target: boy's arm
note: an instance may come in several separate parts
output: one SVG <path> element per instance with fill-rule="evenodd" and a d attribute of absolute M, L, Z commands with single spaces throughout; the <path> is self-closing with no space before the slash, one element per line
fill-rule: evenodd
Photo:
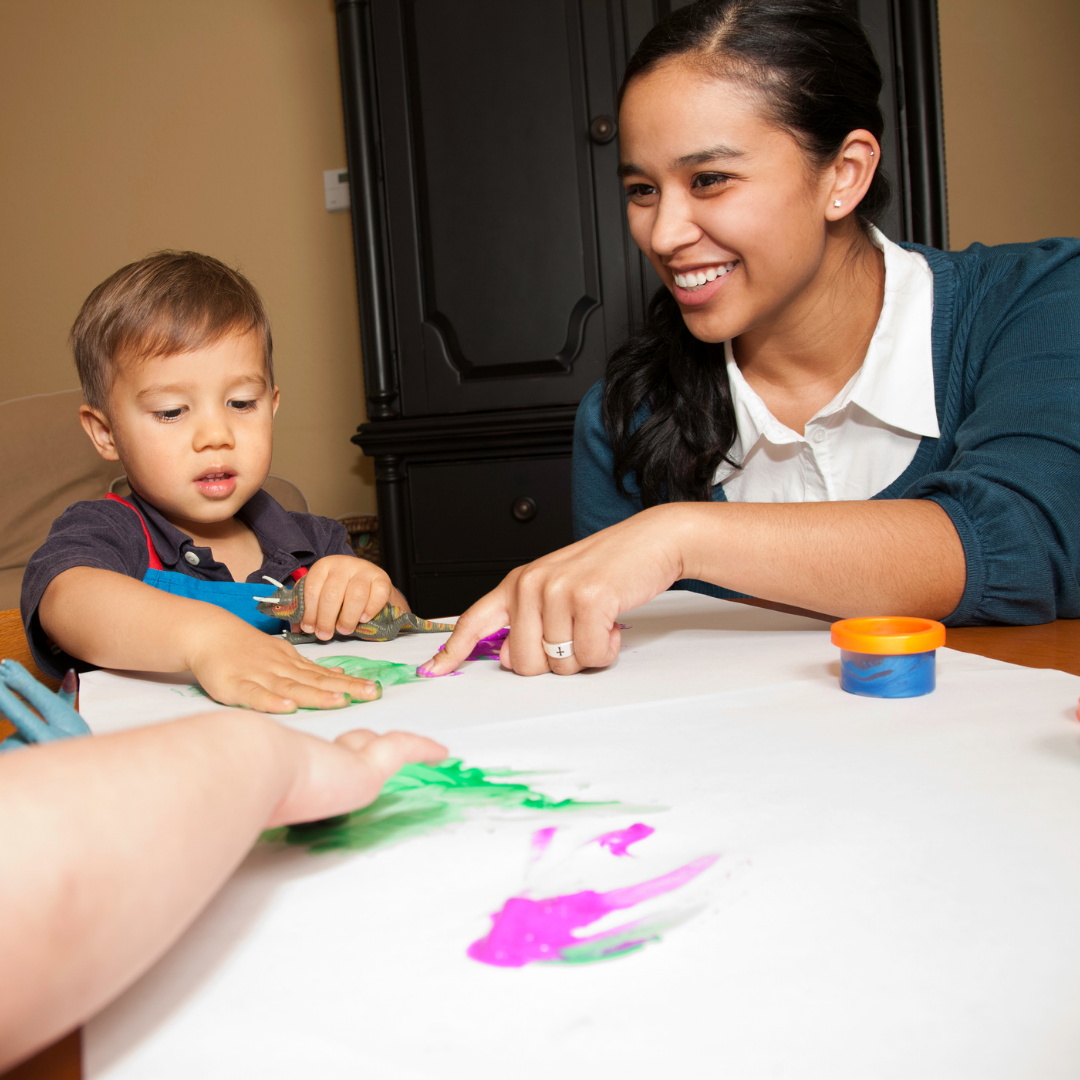
<path fill-rule="evenodd" d="M 233 871 L 264 827 L 337 815 L 373 801 L 387 778 L 408 761 L 439 761 L 446 748 L 416 735 L 350 732 L 331 744 L 246 713 L 216 713 L 115 735 L 20 750 L 0 757 L 0 911 L 0 1071 L 81 1023 L 118 994 L 171 946 Z"/>
<path fill-rule="evenodd" d="M 277 713 L 294 712 L 297 707 L 336 708 L 347 704 L 344 694 L 361 701 L 379 697 L 378 685 L 322 667 L 301 656 L 289 643 L 259 631 L 236 616 L 211 604 L 172 595 L 117 572 L 76 566 L 56 576 L 47 587 L 37 610 L 43 631 L 67 653 L 95 666 L 135 670 L 174 672 L 191 669 L 204 689 L 217 701 Z"/>

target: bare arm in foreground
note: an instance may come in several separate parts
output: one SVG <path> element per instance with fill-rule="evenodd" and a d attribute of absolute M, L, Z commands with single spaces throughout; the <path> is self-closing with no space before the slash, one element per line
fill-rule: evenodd
<path fill-rule="evenodd" d="M 292 645 L 259 630 L 229 612 L 214 605 L 168 593 L 113 571 L 77 566 L 58 575 L 47 587 L 38 609 L 43 630 L 69 654 L 95 666 L 128 670 L 174 672 L 191 669 L 202 686 L 216 701 L 274 713 L 294 712 L 298 707 L 339 708 L 346 704 L 344 693 L 356 700 L 371 700 L 379 695 L 375 684 L 322 667 L 300 655 Z"/>
<path fill-rule="evenodd" d="M 943 618 L 957 606 L 965 587 L 966 565 L 962 544 L 947 514 L 935 503 L 921 499 L 789 504 L 719 503 L 674 503 L 653 507 L 514 571 L 461 617 L 445 649 L 423 667 L 437 675 L 453 670 L 465 659 L 478 639 L 505 625 L 512 626 L 501 656 L 504 665 L 526 676 L 551 670 L 563 675 L 612 663 L 619 650 L 618 615 L 651 599 L 680 579 L 695 578 L 756 597 L 838 616 L 890 614 Z M 574 642 L 574 657 L 549 659 L 540 642 Z"/>
<path fill-rule="evenodd" d="M 15 751 L 0 757 L 0 980 L 0 1071 L 77 1026 L 119 994 L 170 947 L 236 868 L 263 828 L 344 813 L 374 801 L 386 779 L 408 761 L 441 761 L 446 748 L 426 738 L 400 733 L 351 732 L 332 743 L 292 731 L 264 717 L 217 713 L 110 736 L 80 739 Z"/>

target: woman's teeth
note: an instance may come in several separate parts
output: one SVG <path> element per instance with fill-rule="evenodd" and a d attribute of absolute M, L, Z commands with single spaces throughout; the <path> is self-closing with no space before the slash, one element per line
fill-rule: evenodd
<path fill-rule="evenodd" d="M 736 266 L 737 260 L 728 263 L 682 274 L 677 273 L 673 274 L 675 284 L 688 291 L 695 291 L 710 282 L 729 273 Z"/>

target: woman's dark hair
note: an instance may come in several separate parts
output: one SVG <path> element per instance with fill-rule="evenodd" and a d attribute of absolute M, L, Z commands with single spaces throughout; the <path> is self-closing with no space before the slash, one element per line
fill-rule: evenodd
<path fill-rule="evenodd" d="M 629 61 L 619 96 L 620 103 L 629 83 L 667 60 L 681 56 L 718 76 L 748 84 L 758 95 L 766 118 L 793 135 L 811 161 L 823 166 L 834 160 L 851 130 L 866 129 L 880 141 L 885 123 L 878 102 L 883 79 L 863 29 L 838 0 L 700 0 L 675 12 L 652 29 Z M 644 507 L 665 501 L 710 501 L 716 468 L 727 459 L 738 432 L 722 346 L 693 338 L 669 289 L 661 287 L 650 302 L 643 331 L 616 350 L 607 366 L 602 416 L 614 453 L 614 473 L 619 490 L 626 494 L 625 480 L 634 473 Z M 866 227 L 889 205 L 890 187 L 879 166 L 857 212 Z M 644 405 L 649 414 L 634 428 Z"/>

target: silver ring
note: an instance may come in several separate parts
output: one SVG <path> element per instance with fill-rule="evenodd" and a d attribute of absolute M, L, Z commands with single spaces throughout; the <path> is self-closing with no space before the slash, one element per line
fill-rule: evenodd
<path fill-rule="evenodd" d="M 543 649 L 548 656 L 553 658 L 564 659 L 573 657 L 574 653 L 574 645 L 573 640 L 561 643 L 551 643 L 542 639 Z"/>

